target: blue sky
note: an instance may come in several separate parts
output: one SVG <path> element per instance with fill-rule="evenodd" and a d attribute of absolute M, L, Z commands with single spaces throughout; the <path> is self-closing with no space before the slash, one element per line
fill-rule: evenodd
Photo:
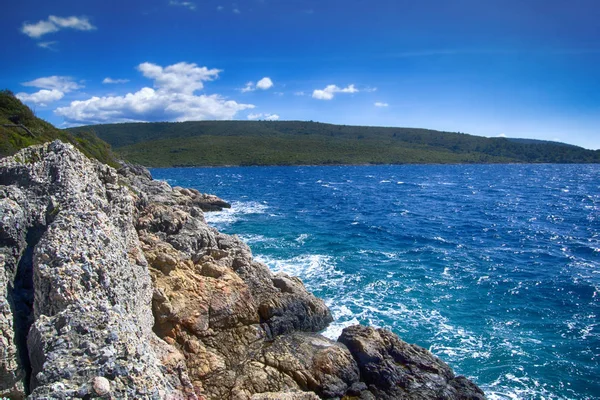
<path fill-rule="evenodd" d="M 522 137 L 561 141 L 599 150 L 600 144 L 600 2 L 596 0 L 418 0 L 411 1 L 373 0 L 241 0 L 230 2 L 214 0 L 82 1 L 25 1 L 5 3 L 0 19 L 4 55 L 0 59 L 0 88 L 10 89 L 35 110 L 36 114 L 59 127 L 108 122 L 220 119 L 257 119 L 308 120 L 353 125 L 420 127 L 486 136 Z"/>

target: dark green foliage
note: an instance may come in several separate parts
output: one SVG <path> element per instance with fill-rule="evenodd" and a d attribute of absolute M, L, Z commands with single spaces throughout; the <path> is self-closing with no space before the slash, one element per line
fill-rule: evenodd
<path fill-rule="evenodd" d="M 13 93 L 3 89 L 0 93 L 0 125 L 23 125 L 31 132 L 33 136 L 21 127 L 10 127 L 0 126 L 0 158 L 5 156 L 12 155 L 22 148 L 59 139 L 72 144 L 89 157 L 95 158 L 102 162 L 117 167 L 118 163 L 108 144 L 97 137 L 92 133 L 82 129 L 75 132 L 70 132 L 56 128 L 47 122 L 36 117 L 32 110 L 15 97 Z"/>
<path fill-rule="evenodd" d="M 487 138 L 459 133 L 443 132 L 423 129 L 350 126 L 298 121 L 202 121 L 174 123 L 137 123 L 102 125 L 70 129 L 71 133 L 93 130 L 99 137 L 111 144 L 116 151 L 127 160 L 149 166 L 251 165 L 356 164 L 447 163 L 600 163 L 600 152 L 560 143 L 530 140 L 511 140 L 503 138 Z"/>

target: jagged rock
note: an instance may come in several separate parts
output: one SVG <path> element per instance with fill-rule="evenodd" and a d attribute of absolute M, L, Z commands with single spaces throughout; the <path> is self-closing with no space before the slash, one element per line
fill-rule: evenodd
<path fill-rule="evenodd" d="M 449 367 L 425 350 L 405 343 L 389 332 L 361 327 L 347 328 L 337 343 L 316 334 L 333 319 L 324 302 L 310 294 L 298 278 L 272 273 L 265 264 L 254 261 L 249 247 L 236 237 L 223 234 L 206 224 L 203 211 L 220 209 L 229 205 L 216 197 L 153 180 L 146 169 L 126 164 L 118 171 L 86 158 L 76 149 L 59 141 L 23 150 L 0 161 L 0 397 L 42 399 L 92 398 L 181 399 L 275 399 L 306 400 L 320 398 L 342 399 L 443 398 L 454 399 L 483 399 L 480 389 L 464 377 L 455 377 Z"/>
<path fill-rule="evenodd" d="M 279 337 L 264 347 L 262 351 L 261 362 L 293 378 L 300 388 L 306 391 L 310 390 L 325 398 L 338 398 L 344 396 L 350 387 L 360 381 L 358 366 L 350 353 L 344 345 L 332 341 L 320 336 L 298 333 L 294 333 Z"/>
<path fill-rule="evenodd" d="M 333 319 L 324 302 L 310 294 L 298 279 L 283 274 L 273 275 L 265 265 L 253 261 L 250 249 L 237 238 L 222 234 L 207 225 L 196 205 L 184 204 L 166 198 L 169 192 L 161 192 L 160 196 L 149 196 L 146 202 L 138 202 L 138 233 L 154 284 L 153 308 L 156 321 L 154 329 L 158 336 L 177 346 L 185 356 L 188 372 L 197 393 L 211 399 L 231 398 L 248 399 L 256 393 L 300 388 L 293 378 L 264 363 L 261 357 L 263 347 L 277 335 L 298 331 L 315 332 L 324 328 Z M 131 181 L 134 191 L 149 185 L 139 177 Z M 171 196 L 188 195 L 183 189 L 174 189 Z"/>
<path fill-rule="evenodd" d="M 152 296 L 151 280 L 147 270 L 134 224 L 134 203 L 128 189 L 119 183 L 116 171 L 109 167 L 88 159 L 70 145 L 57 142 L 25 149 L 13 156 L 0 160 L 0 205 L 3 217 L 0 227 L 0 252 L 3 256 L 3 274 L 12 293 L 7 299 L 14 311 L 29 314 L 22 318 L 4 312 L 5 317 L 23 325 L 14 331 L 18 339 L 7 347 L 11 359 L 2 363 L 10 367 L 16 364 L 21 368 L 9 373 L 20 378 L 26 392 L 31 391 L 31 397 L 70 398 L 87 395 L 92 390 L 90 381 L 95 377 L 104 377 L 111 380 L 111 393 L 116 397 L 172 396 L 186 398 L 191 389 L 186 381 L 185 365 L 181 360 L 177 373 L 169 373 L 169 366 L 162 363 L 161 356 L 169 353 L 168 344 L 155 339 L 152 330 L 154 320 L 150 307 Z M 2 391 L 10 389 L 10 381 L 2 379 Z M 16 345 L 20 358 L 15 358 L 11 349 Z"/>
<path fill-rule="evenodd" d="M 172 187 L 165 182 L 153 180 L 148 170 L 143 167 L 123 162 L 121 168 L 117 171 L 122 177 L 126 178 L 129 183 L 131 188 L 136 188 L 138 193 L 144 202 L 153 202 L 165 204 L 171 206 L 178 205 L 193 208 L 198 208 L 204 211 L 219 211 L 225 208 L 231 208 L 230 204 L 214 195 L 200 193 L 197 189 L 190 188 Z"/>
<path fill-rule="evenodd" d="M 338 341 L 346 345 L 358 363 L 362 379 L 377 399 L 468 399 L 475 400 L 484 399 L 484 393 L 475 385 L 464 377 L 456 377 L 449 366 L 425 349 L 402 341 L 394 334 L 387 330 L 355 325 L 344 329 Z"/>

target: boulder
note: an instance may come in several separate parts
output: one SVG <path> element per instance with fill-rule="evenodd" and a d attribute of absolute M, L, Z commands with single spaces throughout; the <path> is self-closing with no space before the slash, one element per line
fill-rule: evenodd
<path fill-rule="evenodd" d="M 357 325 L 345 328 L 337 341 L 346 345 L 359 367 L 362 380 L 367 384 L 369 390 L 378 399 L 464 399 L 479 400 L 485 398 L 484 393 L 474 384 L 463 376 L 456 377 L 449 366 L 424 348 L 400 340 L 398 336 L 387 330 Z"/>

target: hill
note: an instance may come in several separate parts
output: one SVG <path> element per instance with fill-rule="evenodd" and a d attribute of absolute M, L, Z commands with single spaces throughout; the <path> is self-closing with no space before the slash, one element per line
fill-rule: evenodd
<path fill-rule="evenodd" d="M 118 166 L 117 161 L 108 144 L 100 139 L 88 130 L 75 132 L 57 129 L 49 123 L 36 117 L 32 110 L 15 97 L 12 92 L 3 89 L 0 93 L 0 158 L 14 154 L 21 149 L 36 144 L 40 144 L 58 139 L 72 144 L 89 157 L 97 159 L 102 162 L 114 166 Z"/>
<path fill-rule="evenodd" d="M 92 132 L 110 144 L 117 153 L 129 161 L 153 167 L 188 166 L 253 165 L 399 164 L 407 163 L 600 163 L 600 152 L 555 142 L 510 140 L 505 138 L 488 138 L 459 133 L 445 132 L 423 129 L 334 125 L 314 122 L 286 121 L 199 121 L 174 123 L 129 123 L 88 126 L 68 129 L 74 133 L 79 134 Z"/>

